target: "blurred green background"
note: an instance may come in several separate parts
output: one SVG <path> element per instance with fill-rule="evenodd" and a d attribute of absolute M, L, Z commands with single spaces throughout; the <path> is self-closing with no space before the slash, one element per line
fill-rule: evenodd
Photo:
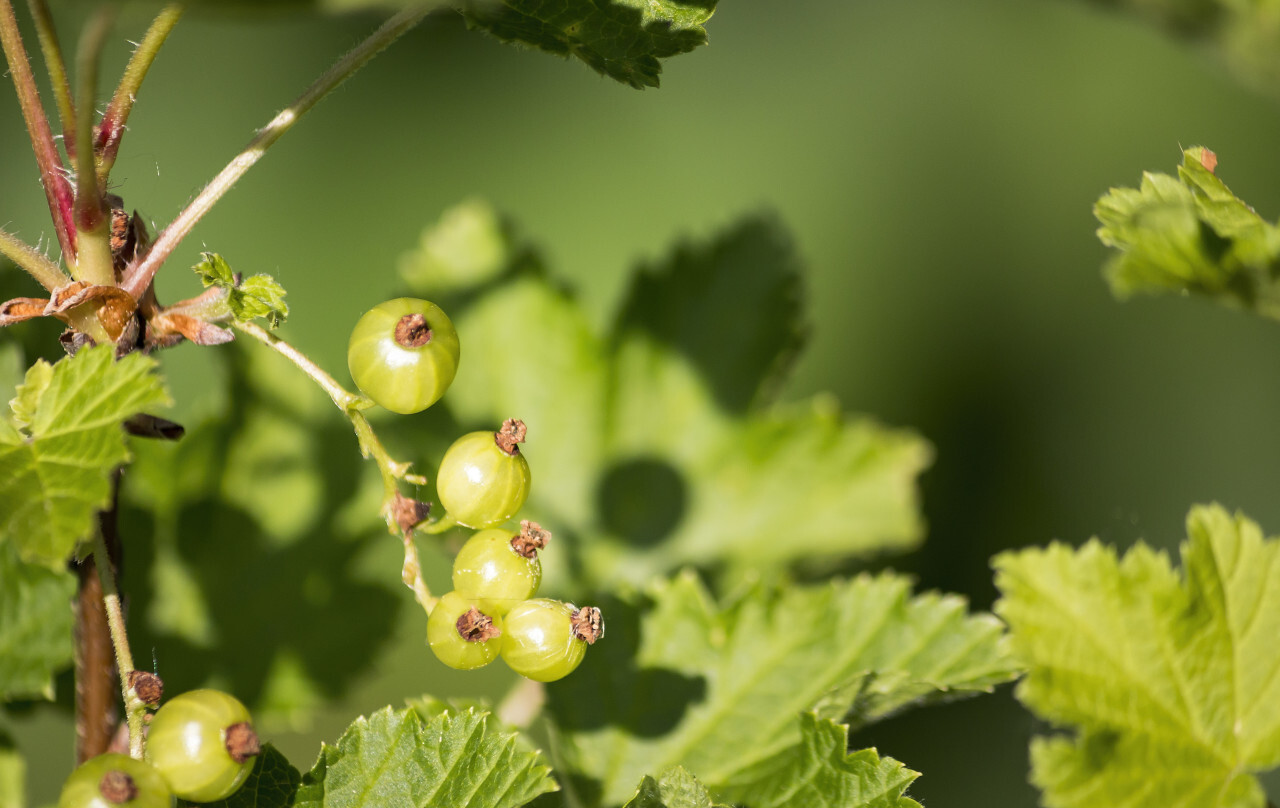
<path fill-rule="evenodd" d="M 1142 170 L 1173 171 L 1183 146 L 1205 144 L 1219 153 L 1219 176 L 1270 220 L 1280 211 L 1279 110 L 1272 99 L 1247 90 L 1213 59 L 1129 18 L 1066 0 L 948 0 L 757 3 L 725 1 L 709 25 L 711 45 L 667 62 L 661 90 L 632 91 L 569 62 L 500 45 L 445 15 L 429 20 L 339 89 L 273 150 L 195 231 L 160 281 L 162 300 L 190 296 L 199 285 L 181 270 L 204 247 L 223 253 L 240 272 L 271 272 L 289 289 L 293 313 L 284 334 L 327 366 L 340 371 L 351 319 L 399 288 L 396 259 L 445 208 L 469 196 L 486 196 L 541 248 L 554 274 L 576 283 L 599 325 L 607 322 L 630 271 L 664 256 L 677 238 L 707 238 L 746 213 L 773 209 L 791 229 L 807 265 L 812 336 L 783 398 L 832 390 L 847 409 L 920 430 L 937 448 L 936 464 L 922 479 L 929 533 L 922 550 L 885 562 L 987 609 L 995 596 L 988 559 L 1003 548 L 1096 536 L 1124 547 L 1138 539 L 1173 548 L 1191 503 L 1217 500 L 1280 532 L 1280 433 L 1265 426 L 1280 409 L 1280 332 L 1276 325 L 1193 299 L 1112 300 L 1099 274 L 1105 251 L 1093 236 L 1092 202 L 1111 185 L 1135 185 Z M 114 177 L 127 203 L 161 225 L 280 108 L 379 20 L 371 15 L 330 18 L 278 14 L 266 20 L 196 15 L 180 23 L 143 90 Z M 1026 741 L 1038 729 L 1005 688 L 996 695 L 908 714 L 854 736 L 924 773 L 910 793 L 930 805 L 1033 806 L 1037 794 L 1026 782 Z M 421 644 L 421 615 L 392 576 L 380 576 L 401 618 L 368 667 L 308 725 L 278 726 L 268 734 L 300 768 L 355 715 L 424 691 L 446 696 L 503 686 L 502 674 L 442 675 Z M 16 102 L 7 89 L 0 96 L 0 223 L 30 240 L 51 233 Z M 0 717 L 29 758 L 32 804 L 53 801 L 71 763 L 71 723 L 64 711 L 36 706 Z M 172 377 L 179 420 L 195 421 L 221 406 L 199 368 Z M 106 76 L 114 75 L 146 23 L 141 10 L 130 7 L 120 21 Z M 355 448 L 335 437 L 334 462 L 355 462 Z M 1 284 L 15 294 L 35 292 L 10 273 Z M 57 330 L 24 325 L 26 340 Z"/>

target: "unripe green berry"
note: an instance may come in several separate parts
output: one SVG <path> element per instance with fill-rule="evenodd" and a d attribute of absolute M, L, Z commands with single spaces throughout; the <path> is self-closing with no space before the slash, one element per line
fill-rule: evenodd
<path fill-rule="evenodd" d="M 427 639 L 430 648 L 441 662 L 456 669 L 467 670 L 485 666 L 500 654 L 503 618 L 484 601 L 455 592 L 449 592 L 440 598 L 428 616 Z"/>
<path fill-rule="evenodd" d="M 460 353 L 456 330 L 447 315 L 435 303 L 413 298 L 397 298 L 380 304 L 363 315 L 351 333 L 348 349 L 348 365 L 353 379 L 362 392 L 386 409 L 403 414 L 415 413 L 426 409 L 442 397 L 455 377 Z"/>
<path fill-rule="evenodd" d="M 221 691 L 204 689 L 186 692 L 168 701 L 155 713 L 149 728 L 146 755 L 179 798 L 196 802 L 210 802 L 225 799 L 237 791 L 251 773 L 260 745 L 251 725 L 249 712 L 240 701 Z"/>
<path fill-rule="evenodd" d="M 453 520 L 466 527 L 485 528 L 499 525 L 514 516 L 524 504 L 530 490 L 530 473 L 528 464 L 517 445 L 524 440 L 525 428 L 523 422 L 509 418 L 498 432 L 475 432 L 462 436 L 449 447 L 441 461 L 436 480 L 438 499 Z"/>
<path fill-rule="evenodd" d="M 169 787 L 159 772 L 148 763 L 120 754 L 108 753 L 91 758 L 77 768 L 65 781 L 58 803 L 58 808 L 169 808 L 172 795 Z"/>
<path fill-rule="evenodd" d="M 587 646 L 603 635 L 603 623 L 598 608 L 579 609 L 572 605 L 549 599 L 532 599 L 516 605 L 505 617 L 502 650 L 503 660 L 518 674 L 537 681 L 550 682 L 567 676 L 582 662 Z"/>
<path fill-rule="evenodd" d="M 542 571 L 537 552 L 549 542 L 552 535 L 535 522 L 526 520 L 521 523 L 521 532 L 514 535 L 507 529 L 494 528 L 478 531 L 463 545 L 454 560 L 452 578 L 455 591 L 484 601 L 500 614 L 504 614 L 518 603 L 534 596 L 541 582 Z"/>

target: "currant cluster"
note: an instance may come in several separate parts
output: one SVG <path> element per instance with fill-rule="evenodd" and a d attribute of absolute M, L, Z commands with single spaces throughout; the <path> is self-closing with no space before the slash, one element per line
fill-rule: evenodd
<path fill-rule="evenodd" d="M 71 774 L 60 793 L 59 808 L 169 808 L 172 797 L 203 803 L 226 799 L 236 792 L 249 776 L 260 747 L 247 710 L 241 702 L 226 693 L 208 689 L 187 692 L 166 702 L 153 717 L 149 727 L 145 761 L 112 752 L 89 759 Z"/>
<path fill-rule="evenodd" d="M 477 530 L 455 557 L 452 574 L 454 590 L 444 595 L 429 616 L 427 634 L 429 646 L 442 663 L 458 669 L 480 668 L 500 656 L 511 669 L 524 677 L 548 683 L 568 675 L 582 662 L 586 647 L 603 636 L 603 624 L 599 608 L 582 608 L 546 598 L 534 598 L 541 581 L 541 564 L 537 553 L 549 543 L 551 534 L 535 522 L 524 520 L 518 535 L 502 529 Z"/>
<path fill-rule="evenodd" d="M 427 642 L 440 661 L 457 669 L 477 669 L 500 656 L 515 672 L 544 683 L 564 677 L 581 663 L 586 647 L 604 635 L 600 610 L 534 597 L 542 579 L 538 553 L 550 539 L 550 534 L 534 522 L 524 521 L 518 534 L 498 528 L 516 515 L 528 497 L 531 476 L 528 464 L 519 447 L 527 435 L 524 422 L 508 418 L 496 432 L 476 431 L 457 439 L 444 454 L 437 473 L 437 496 L 452 523 L 477 530 L 458 553 L 453 568 L 454 590 L 441 597 L 429 613 Z M 440 399 L 454 379 L 459 361 L 459 341 L 452 322 L 438 306 L 425 300 L 399 298 L 375 306 L 360 319 L 350 336 L 348 366 L 361 391 L 382 407 L 406 415 L 424 410 Z"/>

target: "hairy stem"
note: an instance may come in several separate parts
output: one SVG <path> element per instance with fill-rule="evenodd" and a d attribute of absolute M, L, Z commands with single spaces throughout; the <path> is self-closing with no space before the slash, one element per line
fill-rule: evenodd
<path fill-rule="evenodd" d="M 77 254 L 73 272 L 76 278 L 97 285 L 110 286 L 116 284 L 110 242 L 110 226 L 107 208 L 89 155 L 93 154 L 92 134 L 98 70 L 101 54 L 114 20 L 114 9 L 109 5 L 103 7 L 91 17 L 82 35 L 77 54 L 77 96 L 78 114 L 75 135 L 75 150 L 86 157 L 81 170 L 77 172 L 77 188 L 74 209 L 77 238 Z"/>
<path fill-rule="evenodd" d="M 45 0 L 28 0 L 28 5 L 35 23 L 40 44 L 50 81 L 51 88 L 59 114 L 61 128 L 64 133 L 72 130 L 76 119 L 73 100 L 65 63 L 51 13 Z M 73 142 L 63 139 L 69 161 L 74 168 L 76 164 L 76 154 Z"/>
<path fill-rule="evenodd" d="M 116 583 L 115 573 L 101 530 L 94 539 L 93 554 L 103 594 L 103 600 L 116 661 L 129 731 L 130 756 L 141 759 L 143 754 L 143 717 L 146 711 L 146 705 L 132 693 L 128 683 L 130 675 L 135 668 L 128 641 L 120 595 Z"/>
<path fill-rule="evenodd" d="M 70 278 L 65 275 L 60 268 L 36 249 L 0 227 L 0 253 L 29 274 L 47 290 L 52 291 L 70 282 Z"/>
<path fill-rule="evenodd" d="M 401 11 L 343 57 L 311 85 L 293 104 L 281 112 L 253 138 L 241 153 L 234 158 L 158 236 L 145 259 L 130 270 L 121 287 L 138 300 L 152 280 L 157 270 L 198 222 L 294 123 L 325 96 L 392 42 L 410 29 L 427 14 L 431 5 Z"/>
<path fill-rule="evenodd" d="M 0 0 L 0 44 L 3 48 L 36 159 L 56 234 L 65 259 L 70 263 L 76 256 L 73 217 L 73 195 L 46 116 L 40 101 L 37 87 L 21 37 L 10 0 Z"/>
<path fill-rule="evenodd" d="M 384 487 L 384 496 L 381 511 L 389 531 L 403 538 L 405 557 L 401 578 L 428 612 L 435 602 L 422 578 L 416 550 L 412 540 L 413 531 L 404 529 L 396 519 L 395 504 L 399 494 L 398 480 L 417 485 L 427 485 L 426 477 L 411 473 L 411 464 L 396 461 L 389 455 L 363 411 L 373 404 L 368 398 L 348 391 L 339 384 L 326 372 L 296 348 L 251 322 L 233 324 L 241 332 L 254 338 L 293 363 L 324 390 L 352 424 L 363 456 L 374 460 L 380 472 Z M 431 532 L 432 522 L 415 529 Z"/>
<path fill-rule="evenodd" d="M 125 70 L 123 77 L 103 115 L 94 145 L 98 157 L 97 172 L 99 182 L 105 184 L 117 155 L 126 124 L 140 87 L 159 51 L 183 13 L 184 7 L 176 3 L 167 6 L 159 12 L 133 54 Z"/>

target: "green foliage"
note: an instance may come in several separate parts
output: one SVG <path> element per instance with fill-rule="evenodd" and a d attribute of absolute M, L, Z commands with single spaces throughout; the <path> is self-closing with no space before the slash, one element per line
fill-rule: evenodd
<path fill-rule="evenodd" d="M 140 354 L 131 354 L 116 362 L 110 345 L 84 350 L 51 366 L 39 361 L 28 371 L 25 381 L 10 404 L 11 416 L 0 416 L 0 541 L 13 544 L 21 560 L 59 569 L 79 543 L 90 536 L 96 512 L 109 504 L 112 472 L 130 457 L 121 427 L 123 421 L 146 410 L 169 403 L 160 379 L 153 373 L 154 361 Z"/>
<path fill-rule="evenodd" d="M 483 200 L 473 199 L 454 206 L 441 215 L 440 220 L 424 230 L 417 247 L 402 257 L 399 263 L 400 275 L 409 286 L 429 297 L 481 285 L 497 277 L 505 268 L 509 259 L 510 237 L 497 212 Z"/>
<path fill-rule="evenodd" d="M 458 418 L 482 424 L 517 415 L 530 427 L 525 451 L 540 478 L 556 485 L 533 485 L 529 508 L 577 536 L 575 566 L 599 582 L 624 577 L 637 582 L 686 564 L 767 568 L 801 560 L 834 559 L 912 547 L 922 534 L 915 481 L 932 456 L 927 443 L 908 431 L 887 429 L 867 418 L 845 418 L 826 397 L 784 406 L 772 404 L 773 392 L 796 356 L 803 334 L 797 260 L 785 230 L 773 219 L 752 217 L 708 244 L 681 247 L 670 260 L 637 275 L 607 336 L 597 336 L 577 300 L 533 272 L 483 293 L 454 317 L 467 356 L 444 403 Z"/>
<path fill-rule="evenodd" d="M 714 11 L 717 0 L 561 0 L 460 0 L 458 6 L 471 25 L 485 30 L 502 40 L 517 42 L 554 54 L 577 57 L 601 74 L 638 89 L 658 86 L 662 59 L 690 51 L 708 41 L 703 27 Z"/>
<path fill-rule="evenodd" d="M 870 808 L 920 808 L 920 803 L 903 795 L 906 789 L 918 775 L 891 758 L 881 758 L 873 748 L 848 753 L 848 728 L 826 719 L 820 719 L 811 713 L 801 713 L 801 743 L 757 764 L 742 774 L 726 795 L 736 803 L 746 803 L 755 808 L 845 808 L 849 806 L 866 806 Z"/>
<path fill-rule="evenodd" d="M 0 808 L 25 808 L 26 804 L 24 792 L 26 768 L 24 759 L 6 743 L 4 738 L 0 736 Z"/>
<path fill-rule="evenodd" d="M 1114 550 L 1093 540 L 1077 551 L 1059 544 L 997 556 L 998 613 L 1008 622 L 1014 649 L 1030 668 L 1016 695 L 1030 710 L 1054 724 L 1075 727 L 1076 737 L 1037 738 L 1032 747 L 1033 779 L 1052 808 L 1105 805 L 1127 808 L 1154 805 L 1262 807 L 1267 801 L 1254 774 L 1280 765 L 1280 603 L 1280 541 L 1264 538 L 1257 524 L 1216 506 L 1193 508 L 1187 520 L 1188 539 L 1181 549 L 1183 572 L 1175 572 L 1166 556 L 1139 543 L 1118 560 Z"/>
<path fill-rule="evenodd" d="M 1113 188 L 1095 205 L 1095 215 L 1103 223 L 1097 234 L 1103 243 L 1120 251 L 1106 265 L 1105 273 L 1116 296 L 1125 297 L 1138 292 L 1194 293 L 1280 320 L 1280 288 L 1275 273 L 1280 257 L 1280 229 L 1269 223 L 1236 197 L 1214 173 L 1217 156 L 1202 147 L 1187 148 L 1176 178 L 1163 174 L 1145 174 L 1139 189 Z"/>
<path fill-rule="evenodd" d="M 367 718 L 357 718 L 334 746 L 325 745 L 313 769 L 305 775 L 293 805 L 299 808 L 322 805 L 328 808 L 375 805 L 489 808 L 514 808 L 556 788 L 538 754 L 521 748 L 513 734 L 492 730 L 488 714 L 474 710 L 441 713 L 425 720 L 412 708 L 396 711 L 386 708 Z"/>
<path fill-rule="evenodd" d="M 75 591 L 75 576 L 65 570 L 51 570 L 43 566 L 18 562 L 13 545 L 0 545 L 0 700 L 36 696 L 52 699 L 53 675 L 71 662 L 73 653 L 71 638 L 74 616 L 70 604 Z"/>
<path fill-rule="evenodd" d="M 911 598 L 907 580 L 890 574 L 809 588 L 753 586 L 717 606 L 695 577 L 687 574 L 651 586 L 644 595 L 600 604 L 608 619 L 608 633 L 573 675 L 548 687 L 548 713 L 557 728 L 558 753 L 585 806 L 616 804 L 631 796 L 638 777 L 679 764 L 695 773 L 715 791 L 743 795 L 774 771 L 810 769 L 812 760 L 829 761 L 831 768 L 805 787 L 830 797 L 859 793 L 846 774 L 861 782 L 863 762 L 849 765 L 820 751 L 830 747 L 831 720 L 859 727 L 905 707 L 986 691 L 1016 676 L 1017 667 L 1001 647 L 1002 626 L 990 616 L 967 616 L 962 599 L 931 594 Z M 810 710 L 818 717 L 801 721 L 796 716 Z"/>
<path fill-rule="evenodd" d="M 634 797 L 623 808 L 724 808 L 721 804 L 712 802 L 709 792 L 694 776 L 681 767 L 674 767 L 662 774 L 659 780 L 647 775 L 643 777 Z"/>
<path fill-rule="evenodd" d="M 204 252 L 200 263 L 193 267 L 206 288 L 213 286 L 226 291 L 225 305 L 231 317 L 239 323 L 262 317 L 267 318 L 268 326 L 274 330 L 288 318 L 289 309 L 284 300 L 286 293 L 282 286 L 269 275 L 259 274 L 244 278 L 233 272 L 226 260 L 216 253 Z"/>

